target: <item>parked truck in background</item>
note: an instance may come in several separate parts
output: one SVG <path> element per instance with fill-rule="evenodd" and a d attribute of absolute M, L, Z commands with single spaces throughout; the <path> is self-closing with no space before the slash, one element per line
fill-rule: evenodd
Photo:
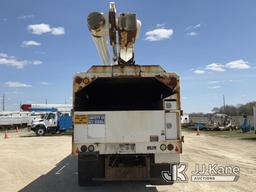
<path fill-rule="evenodd" d="M 118 17 L 116 14 L 115 4 L 110 2 L 110 8 L 109 13 L 105 14 L 97 12 L 91 13 L 88 17 L 88 26 L 98 50 L 100 56 L 104 65 L 94 65 L 85 72 L 78 73 L 74 76 L 73 87 L 73 107 L 74 113 L 73 118 L 74 126 L 74 130 L 72 146 L 73 154 L 78 154 L 78 177 L 79 185 L 84 186 L 93 185 L 100 181 L 127 180 L 149 180 L 155 184 L 163 183 L 162 171 L 170 171 L 170 165 L 179 163 L 182 150 L 182 142 L 180 116 L 180 89 L 179 76 L 175 73 L 166 72 L 164 69 L 157 65 L 141 65 L 135 64 L 134 57 L 134 44 L 140 28 L 140 22 L 133 13 L 121 13 Z M 113 62 L 109 57 L 107 46 L 107 36 L 110 36 L 110 44 L 113 49 Z"/>
<path fill-rule="evenodd" d="M 37 121 L 34 121 L 31 126 L 31 130 L 35 132 L 37 136 L 42 136 L 46 134 L 47 133 L 52 133 L 54 134 L 58 132 L 62 132 L 72 130 L 73 128 L 72 118 L 70 112 L 63 112 L 61 113 L 56 110 L 54 111 L 52 111 L 45 114 L 44 115 L 42 119 L 37 119 Z"/>
<path fill-rule="evenodd" d="M 26 112 L 1 112 L 0 115 L 0 129 L 7 129 L 24 128 L 30 126 L 31 126 L 31 122 L 33 118 L 33 117 L 30 113 Z"/>

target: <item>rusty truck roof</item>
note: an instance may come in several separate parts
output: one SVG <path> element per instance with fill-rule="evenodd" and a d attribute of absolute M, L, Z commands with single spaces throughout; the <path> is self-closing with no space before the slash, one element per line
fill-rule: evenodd
<path fill-rule="evenodd" d="M 105 77 L 118 76 L 128 76 L 143 77 L 147 77 L 164 74 L 167 74 L 178 77 L 177 73 L 171 72 L 166 72 L 161 66 L 157 65 L 93 65 L 86 71 L 82 72 L 78 72 L 75 76 L 79 75 L 94 76 L 94 75 L 99 76 Z"/>

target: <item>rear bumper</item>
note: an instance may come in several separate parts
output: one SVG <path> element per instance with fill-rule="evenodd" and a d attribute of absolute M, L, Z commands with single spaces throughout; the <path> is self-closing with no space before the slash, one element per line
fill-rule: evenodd
<path fill-rule="evenodd" d="M 166 163 L 170 164 L 171 163 L 179 163 L 180 161 L 180 154 L 182 151 L 182 146 L 180 141 L 176 142 L 173 141 L 173 144 L 175 147 L 170 151 L 169 152 L 167 148 L 165 151 L 149 150 L 143 150 L 142 152 L 138 152 L 140 151 L 136 149 L 137 150 L 126 152 L 122 152 L 117 150 L 113 151 L 110 153 L 106 153 L 106 150 L 101 151 L 100 149 L 101 149 L 100 145 L 102 145 L 106 147 L 107 144 L 82 144 L 76 145 L 76 147 L 72 150 L 74 151 L 73 154 L 78 155 L 82 154 L 87 156 L 100 156 L 104 155 L 106 156 L 117 155 L 117 154 L 121 156 L 124 155 L 150 155 L 154 157 L 154 162 L 159 164 Z M 89 152 L 87 147 L 91 145 L 95 145 L 96 146 L 94 151 L 93 152 Z M 82 151 L 81 148 L 86 148 L 82 145 L 86 145 L 87 150 L 86 151 Z M 177 145 L 178 150 L 175 150 L 175 149 Z M 92 157 L 88 158 L 91 159 L 92 159 Z M 162 143 L 158 144 L 161 145 L 161 144 Z M 115 144 L 118 145 L 120 144 Z M 97 159 L 96 157 L 94 158 Z"/>
<path fill-rule="evenodd" d="M 167 140 L 169 141 L 159 142 L 148 142 L 128 143 L 75 143 L 73 146 L 73 154 L 75 154 L 78 152 L 82 152 L 81 148 L 84 144 L 88 149 L 88 146 L 93 145 L 94 147 L 94 151 L 98 152 L 100 154 L 105 154 L 103 155 L 112 154 L 178 154 L 182 153 L 182 141 L 178 140 Z M 161 145 L 167 146 L 165 150 L 161 149 Z M 173 147 L 168 149 L 167 145 L 171 145 Z M 126 146 L 123 145 L 128 145 Z"/>
<path fill-rule="evenodd" d="M 138 156 L 142 156 L 145 160 L 145 164 L 137 166 L 122 166 L 122 164 L 119 166 L 112 166 L 113 162 L 110 159 L 111 155 L 100 155 L 96 152 L 92 153 L 80 153 L 78 160 L 78 169 L 79 173 L 87 172 L 91 172 L 92 180 L 97 181 L 132 181 L 130 180 L 137 181 L 153 181 L 157 180 L 162 179 L 162 171 L 170 171 L 172 163 L 158 163 L 154 162 L 153 155 L 138 154 Z M 134 155 L 117 155 L 117 157 L 128 156 L 136 156 Z"/>

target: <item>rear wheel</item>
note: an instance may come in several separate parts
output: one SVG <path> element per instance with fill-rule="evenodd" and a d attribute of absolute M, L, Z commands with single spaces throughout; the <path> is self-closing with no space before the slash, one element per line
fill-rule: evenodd
<path fill-rule="evenodd" d="M 39 136 L 44 136 L 45 134 L 45 128 L 41 126 L 37 128 L 36 131 L 36 135 Z"/>

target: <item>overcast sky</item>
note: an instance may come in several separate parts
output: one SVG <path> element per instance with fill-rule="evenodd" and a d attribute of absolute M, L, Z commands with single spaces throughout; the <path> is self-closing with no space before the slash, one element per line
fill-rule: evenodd
<path fill-rule="evenodd" d="M 181 76 L 182 107 L 185 112 L 209 112 L 214 107 L 222 106 L 222 95 L 225 95 L 227 104 L 239 104 L 254 100 L 256 95 L 256 25 L 255 21 L 256 15 L 256 1 L 250 0 L 225 0 L 221 1 L 199 0 L 190 1 L 180 0 L 151 1 L 145 0 L 124 0 L 116 2 L 118 12 L 136 12 L 142 23 L 142 28 L 138 39 L 136 43 L 135 58 L 137 64 L 157 64 L 171 72 L 176 72 Z M 86 16 L 93 11 L 107 12 L 108 8 L 108 1 L 62 0 L 46 0 L 42 1 L 28 0 L 1 0 L 0 5 L 0 94 L 6 93 L 6 110 L 18 110 L 20 103 L 44 103 L 46 99 L 51 103 L 71 103 L 72 89 L 72 78 L 75 72 L 84 71 L 94 64 L 99 64 L 100 60 L 86 25 Z"/>

